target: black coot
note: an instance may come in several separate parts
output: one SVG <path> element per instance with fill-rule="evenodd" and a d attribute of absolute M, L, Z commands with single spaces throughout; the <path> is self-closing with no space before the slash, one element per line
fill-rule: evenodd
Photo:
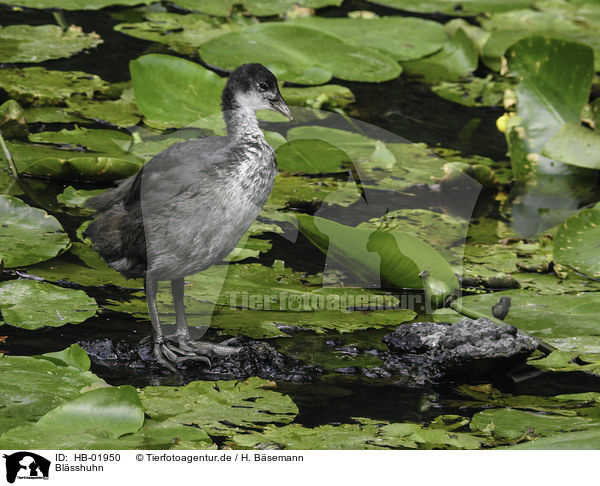
<path fill-rule="evenodd" d="M 222 107 L 227 129 L 227 136 L 198 139 L 175 144 L 154 157 L 135 175 L 121 182 L 118 187 L 90 200 L 87 205 L 97 210 L 97 215 L 86 231 L 95 248 L 110 266 L 129 278 L 145 277 L 146 298 L 154 333 L 154 350 L 158 361 L 173 370 L 171 363 L 191 359 L 209 361 L 210 354 L 228 354 L 236 352 L 236 348 L 191 340 L 187 324 L 183 299 L 184 277 L 199 272 L 220 261 L 229 254 L 255 219 L 271 192 L 277 171 L 274 150 L 266 143 L 254 112 L 261 109 L 275 109 L 291 119 L 290 111 L 281 96 L 274 75 L 261 64 L 245 64 L 231 74 L 222 95 Z M 160 326 L 156 304 L 157 281 L 170 280 L 176 314 L 176 334 L 164 337 Z"/>

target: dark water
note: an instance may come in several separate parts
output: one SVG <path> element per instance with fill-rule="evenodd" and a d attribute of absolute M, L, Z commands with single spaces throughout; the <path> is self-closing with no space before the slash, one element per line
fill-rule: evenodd
<path fill-rule="evenodd" d="M 363 84 L 332 80 L 350 88 L 358 99 L 350 111 L 354 117 L 392 132 L 408 140 L 457 149 L 466 154 L 478 154 L 498 160 L 506 159 L 506 145 L 503 136 L 495 129 L 495 120 L 502 112 L 501 108 L 468 108 L 443 100 L 417 81 L 404 77 L 381 84 Z M 472 414 L 478 410 L 460 407 L 461 396 L 456 390 L 457 382 L 419 388 L 408 388 L 395 385 L 393 380 L 379 381 L 368 379 L 360 374 L 349 376 L 338 373 L 329 373 L 312 384 L 279 383 L 280 391 L 290 394 L 301 410 L 296 421 L 309 425 L 350 421 L 351 417 L 368 417 L 393 421 L 409 421 L 424 422 L 444 413 Z M 148 52 L 168 52 L 167 47 L 126 36 L 111 29 L 117 22 L 109 14 L 120 9 L 109 9 L 101 12 L 67 12 L 67 21 L 83 27 L 84 31 L 96 31 L 105 42 L 92 52 L 43 63 L 48 69 L 79 70 L 93 73 L 112 83 L 129 79 L 128 62 Z M 150 324 L 119 313 L 104 310 L 83 324 L 29 331 L 2 325 L 0 334 L 7 337 L 0 350 L 13 355 L 31 355 L 60 350 L 75 342 L 105 338 L 138 340 L 150 334 Z M 495 380 L 494 386 L 508 393 L 547 395 L 582 392 L 600 388 L 600 380 L 583 374 L 537 373 L 530 378 L 519 382 L 507 377 Z M 301 236 L 293 245 L 284 238 L 274 237 L 273 249 L 260 260 L 267 265 L 276 259 L 283 259 L 292 269 L 312 273 L 322 270 L 325 257 Z M 59 219 L 72 237 L 82 219 L 57 210 L 56 197 L 69 183 L 30 180 L 25 182 L 26 201 L 49 211 Z M 112 384 L 131 384 L 139 386 L 172 383 L 172 378 L 165 374 L 139 374 L 127 368 L 109 370 L 93 365 L 93 370 Z M 274 345 L 308 362 L 315 357 L 310 351 L 315 349 L 315 339 L 324 342 L 332 336 L 319 337 L 295 335 L 292 348 L 284 339 L 273 340 Z M 0 6 L 0 24 L 5 25 L 18 23 L 53 24 L 52 13 L 36 11 L 15 12 Z M 354 335 L 334 336 L 348 342 L 379 344 L 383 331 L 368 331 Z M 475 211 L 489 215 L 497 214 L 493 192 L 485 191 L 480 194 Z M 85 289 L 101 304 L 109 298 L 122 297 L 121 291 L 108 287 Z M 324 15 L 342 15 L 345 11 L 365 8 L 360 1 L 344 3 L 344 9 L 324 9 Z M 394 207 L 421 207 L 418 202 L 397 196 Z M 38 123 L 32 130 L 39 131 L 55 128 Z M 366 219 L 364 214 L 350 212 L 345 213 L 359 220 Z M 375 193 L 373 197 L 390 198 L 390 192 Z M 0 278 L 15 278 L 14 274 L 5 273 Z M 384 7 L 378 13 L 388 13 Z M 319 352 L 327 352 L 326 345 Z M 217 337 L 209 332 L 208 337 Z"/>

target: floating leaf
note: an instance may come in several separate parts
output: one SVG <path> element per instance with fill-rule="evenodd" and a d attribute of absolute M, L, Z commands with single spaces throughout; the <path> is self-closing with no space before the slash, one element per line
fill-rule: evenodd
<path fill-rule="evenodd" d="M 14 197 L 0 194 L 0 218 L 2 222 L 0 245 L 0 259 L 6 268 L 29 265 L 53 258 L 69 246 L 69 238 L 64 232 L 59 222 L 43 210 L 31 207 Z"/>
<path fill-rule="evenodd" d="M 98 76 L 79 71 L 60 71 L 50 70 L 40 67 L 28 67 L 23 69 L 9 68 L 0 70 L 0 86 L 7 94 L 11 98 L 16 100 L 23 105 L 45 106 L 58 104 L 63 102 L 74 94 L 80 94 L 90 98 L 95 94 L 107 92 L 110 86 Z"/>
<path fill-rule="evenodd" d="M 166 425 L 185 424 L 197 426 L 212 435 L 227 436 L 245 427 L 259 427 L 264 422 L 284 424 L 290 423 L 299 411 L 290 397 L 270 389 L 273 384 L 258 378 L 250 378 L 244 382 L 232 381 L 196 381 L 181 387 L 153 386 L 145 388 L 139 393 L 147 416 Z"/>
<path fill-rule="evenodd" d="M 128 385 L 119 387 L 104 387 L 88 391 L 73 399 L 65 402 L 47 413 L 36 424 L 13 428 L 0 437 L 0 443 L 4 449 L 37 449 L 51 447 L 61 449 L 105 449 L 107 444 L 123 435 L 138 432 L 144 421 L 144 411 L 136 389 Z"/>
<path fill-rule="evenodd" d="M 594 169 L 600 169 L 600 132 L 596 132 L 577 124 L 566 123 L 547 141 L 542 150 L 542 154 L 546 157 L 579 167 Z"/>
<path fill-rule="evenodd" d="M 271 22 L 249 27 L 237 32 L 227 34 L 206 43 L 199 50 L 204 61 L 231 71 L 246 62 L 256 62 L 266 65 L 280 80 L 304 84 L 324 84 L 333 76 L 350 81 L 379 82 L 396 78 L 401 72 L 400 66 L 390 58 L 371 48 L 353 46 L 349 49 L 348 44 L 338 38 L 307 28 L 280 22 Z"/>
<path fill-rule="evenodd" d="M 14 4 L 23 7 L 41 9 L 83 10 L 98 10 L 106 7 L 115 5 L 124 6 L 133 6 L 143 4 L 150 4 L 154 0 L 14 0 Z"/>
<path fill-rule="evenodd" d="M 302 106 L 317 109 L 326 109 L 333 110 L 337 108 L 343 108 L 356 101 L 352 91 L 346 87 L 333 84 L 310 87 L 285 87 L 281 88 L 281 93 L 288 106 Z"/>
<path fill-rule="evenodd" d="M 69 323 L 78 324 L 95 315 L 97 308 L 96 302 L 82 291 L 58 287 L 54 285 L 32 280 L 13 280 L 0 284 L 0 311 L 5 322 L 13 326 L 28 329 L 38 329 L 45 326 L 59 327 Z"/>
<path fill-rule="evenodd" d="M 594 278 L 600 278 L 600 207 L 588 209 L 584 209 L 561 224 L 554 239 L 553 257 L 558 263 L 569 266 L 577 271 Z"/>
<path fill-rule="evenodd" d="M 408 73 L 422 76 L 428 82 L 433 83 L 441 81 L 455 81 L 464 77 L 473 71 L 477 67 L 478 59 L 478 53 L 477 48 L 462 28 L 458 28 L 454 35 L 443 47 L 440 51 L 428 57 L 403 63 L 403 66 Z"/>
<path fill-rule="evenodd" d="M 508 447 L 506 449 L 535 450 L 585 450 L 590 449 L 597 450 L 600 446 L 600 428 L 597 427 L 590 430 L 566 433 L 561 433 L 548 437 L 537 439 L 531 441 Z"/>
<path fill-rule="evenodd" d="M 224 17 L 229 15 L 234 4 L 243 4 L 246 11 L 254 15 L 261 16 L 268 16 L 282 14 L 292 9 L 297 5 L 310 8 L 319 8 L 327 6 L 339 6 L 343 0 L 253 0 L 204 0 L 200 3 L 195 0 L 174 0 L 174 5 L 194 11 L 200 11 L 211 15 L 222 16 Z"/>
<path fill-rule="evenodd" d="M 52 59 L 68 57 L 85 49 L 91 49 L 103 42 L 96 33 L 85 34 L 81 28 L 71 25 L 65 32 L 58 25 L 41 25 L 37 26 L 25 25 L 11 25 L 4 27 L 0 26 L 0 62 L 13 63 L 37 63 Z"/>
<path fill-rule="evenodd" d="M 277 162 L 279 169 L 287 172 L 313 174 L 334 173 L 349 169 L 351 162 L 345 152 L 326 142 L 321 140 L 307 140 L 305 139 L 292 141 L 284 144 L 279 147 L 276 152 Z"/>
<path fill-rule="evenodd" d="M 448 100 L 467 106 L 492 106 L 501 105 L 502 103 L 505 90 L 511 86 L 510 82 L 503 80 L 495 80 L 489 75 L 485 78 L 472 78 L 462 82 L 448 82 L 444 81 L 439 84 L 432 87 L 432 90 L 439 96 Z"/>
<path fill-rule="evenodd" d="M 170 126 L 179 127 L 187 125 L 209 115 L 220 112 L 220 100 L 225 81 L 214 73 L 193 62 L 180 58 L 158 54 L 148 54 L 130 62 L 130 67 L 136 102 L 140 110 L 146 119 L 161 126 Z"/>
<path fill-rule="evenodd" d="M 45 359 L 61 366 L 71 366 L 79 369 L 83 371 L 89 371 L 91 365 L 91 361 L 85 350 L 78 344 L 72 344 L 71 346 L 61 351 L 49 353 L 44 353 L 43 355 L 37 356 L 41 359 Z"/>
<path fill-rule="evenodd" d="M 333 35 L 348 43 L 361 47 L 369 47 L 374 48 L 388 55 L 398 61 L 406 61 L 423 57 L 439 51 L 448 39 L 442 25 L 436 22 L 412 17 L 383 17 L 370 19 L 330 18 L 313 16 L 292 20 L 293 24 L 314 29 L 329 35 Z"/>
<path fill-rule="evenodd" d="M 45 413 L 67 400 L 78 396 L 81 390 L 86 387 L 99 386 L 105 385 L 104 381 L 88 371 L 65 365 L 57 360 L 40 359 L 41 357 L 11 356 L 0 356 L 0 401 L 3 405 L 2 417 L 0 419 L 0 433 L 14 427 L 37 421 Z"/>
<path fill-rule="evenodd" d="M 98 101 L 76 96 L 70 98 L 67 102 L 69 113 L 99 122 L 106 122 L 119 127 L 128 127 L 136 125 L 140 121 L 141 117 L 134 99 L 133 89 L 129 88 L 124 90 L 119 99 Z"/>
<path fill-rule="evenodd" d="M 465 0 L 461 1 L 453 0 L 377 0 L 375 3 L 402 10 L 423 13 L 429 13 L 438 12 L 453 15 L 474 15 L 486 12 L 501 12 L 521 8 L 528 7 L 534 3 L 534 0 L 511 0 L 507 1 L 499 0 Z"/>
<path fill-rule="evenodd" d="M 57 201 L 66 206 L 83 208 L 87 200 L 107 191 L 104 189 L 86 190 L 76 189 L 72 186 L 67 186 L 62 193 L 57 196 Z"/>

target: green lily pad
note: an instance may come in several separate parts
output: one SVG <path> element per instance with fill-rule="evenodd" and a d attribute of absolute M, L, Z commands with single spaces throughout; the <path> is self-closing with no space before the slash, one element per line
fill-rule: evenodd
<path fill-rule="evenodd" d="M 14 4 L 23 7 L 41 9 L 83 10 L 98 10 L 110 6 L 118 5 L 121 6 L 133 6 L 143 4 L 150 4 L 154 0 L 14 0 Z"/>
<path fill-rule="evenodd" d="M 23 105 L 45 106 L 56 105 L 63 102 L 74 94 L 80 94 L 90 98 L 95 94 L 107 92 L 110 86 L 98 76 L 79 71 L 55 71 L 36 66 L 21 69 L 17 68 L 9 68 L 0 70 L 0 86 L 10 98 L 14 99 Z"/>
<path fill-rule="evenodd" d="M 77 128 L 73 130 L 62 130 L 58 132 L 42 132 L 29 136 L 33 142 L 47 142 L 43 144 L 7 143 L 19 173 L 76 180 L 98 180 L 109 181 L 125 178 L 137 172 L 144 161 L 124 149 L 133 142 L 130 136 L 115 130 Z M 49 144 L 60 144 L 60 148 Z M 86 151 L 80 150 L 82 146 Z"/>
<path fill-rule="evenodd" d="M 590 430 L 566 433 L 561 433 L 548 437 L 537 439 L 508 447 L 505 449 L 534 450 L 585 450 L 590 449 L 597 450 L 600 446 L 600 428 L 594 428 Z"/>
<path fill-rule="evenodd" d="M 431 88 L 440 97 L 465 106 L 473 106 L 477 107 L 486 106 L 495 106 L 502 105 L 505 90 L 513 85 L 510 82 L 502 79 L 494 79 L 490 74 L 485 78 L 472 78 L 462 82 L 451 82 L 443 81 Z"/>
<path fill-rule="evenodd" d="M 106 264 L 102 258 L 87 245 L 75 241 L 67 253 L 56 259 L 32 266 L 27 269 L 29 275 L 41 277 L 50 282 L 68 282 L 86 287 L 108 285 L 114 285 L 120 287 L 138 289 L 143 288 L 143 281 L 139 279 L 127 279 Z"/>
<path fill-rule="evenodd" d="M 38 356 L 41 359 L 45 359 L 61 366 L 71 366 L 79 369 L 82 371 L 89 371 L 91 364 L 91 360 L 83 348 L 78 344 L 72 344 L 71 346 L 61 351 L 48 353 Z"/>
<path fill-rule="evenodd" d="M 72 186 L 67 186 L 62 193 L 57 196 L 57 201 L 66 206 L 73 207 L 84 208 L 86 201 L 106 191 L 105 189 L 85 190 L 80 189 L 76 189 Z"/>
<path fill-rule="evenodd" d="M 584 209 L 561 224 L 556 234 L 554 241 L 553 257 L 558 263 L 569 266 L 577 271 L 594 278 L 600 278 L 600 207 L 596 208 Z"/>
<path fill-rule="evenodd" d="M 502 12 L 527 7 L 533 4 L 535 0 L 512 0 L 508 1 L 498 0 L 467 0 L 463 1 L 451 0 L 376 0 L 375 3 L 402 10 L 423 13 L 429 13 L 438 12 L 450 15 L 464 15 L 468 16 L 486 12 Z"/>
<path fill-rule="evenodd" d="M 593 169 L 600 169 L 600 133 L 588 129 L 578 124 L 565 123 L 544 146 L 542 150 L 543 155 L 552 159 L 560 161 L 574 166 Z"/>
<path fill-rule="evenodd" d="M 68 248 L 70 241 L 59 222 L 43 210 L 31 207 L 12 196 L 0 195 L 0 218 L 3 222 L 2 227 L 2 237 L 0 241 L 0 259 L 7 268 L 29 265 L 53 258 L 58 254 Z"/>
<path fill-rule="evenodd" d="M 119 127 L 128 127 L 137 125 L 141 117 L 136 105 L 132 87 L 123 91 L 119 99 L 115 100 L 106 100 L 100 101 L 87 99 L 86 97 L 74 96 L 67 100 L 68 112 L 76 116 L 91 119 L 97 122 L 106 122 Z"/>
<path fill-rule="evenodd" d="M 0 284 L 0 307 L 3 319 L 7 323 L 13 326 L 31 330 L 41 328 L 45 326 L 59 327 L 69 323 L 78 324 L 95 315 L 97 308 L 96 302 L 82 291 L 59 287 L 43 282 L 28 280 L 13 280 Z"/>
<path fill-rule="evenodd" d="M 294 140 L 284 144 L 279 147 L 276 152 L 277 162 L 279 169 L 287 172 L 311 174 L 317 174 L 341 172 L 346 171 L 351 167 L 351 162 L 346 154 L 341 150 L 325 141 L 319 140 L 304 140 Z"/>
<path fill-rule="evenodd" d="M 53 447 L 61 449 L 104 449 L 106 444 L 126 434 L 136 433 L 141 427 L 144 421 L 144 411 L 138 394 L 134 387 L 126 385 L 119 387 L 103 387 L 88 391 L 75 398 L 63 403 L 40 418 L 37 423 L 13 428 L 3 434 L 0 439 L 3 448 L 12 449 L 43 449 Z"/>
<path fill-rule="evenodd" d="M 314 29 L 329 35 L 333 35 L 348 43 L 361 47 L 370 47 L 378 50 L 398 61 L 406 61 L 421 58 L 439 51 L 448 39 L 442 25 L 436 22 L 412 17 L 383 17 L 370 19 L 336 18 L 328 18 L 313 16 L 292 20 L 293 24 Z"/>
<path fill-rule="evenodd" d="M 579 42 L 586 44 L 593 48 L 597 58 L 600 51 L 600 43 L 598 39 L 598 27 L 590 24 L 588 11 L 581 17 L 570 17 L 560 13 L 549 11 L 541 11 L 537 10 L 516 10 L 495 14 L 490 17 L 481 19 L 481 25 L 491 33 L 482 50 L 482 61 L 490 68 L 497 71 L 501 69 L 503 55 L 510 45 L 525 37 L 532 35 L 541 35 Z M 595 70 L 600 69 L 600 60 L 595 59 Z M 560 9 L 559 4 L 554 5 Z"/>
<path fill-rule="evenodd" d="M 444 45 L 440 51 L 428 57 L 423 58 L 403 63 L 403 66 L 409 74 L 415 74 L 423 77 L 426 82 L 433 83 L 441 81 L 456 81 L 466 76 L 477 68 L 478 60 L 478 51 L 476 46 L 467 35 L 462 28 L 458 28 L 451 39 Z"/>
<path fill-rule="evenodd" d="M 85 34 L 80 27 L 71 25 L 65 32 L 58 25 L 41 25 L 37 26 L 23 25 L 11 25 L 4 27 L 0 26 L 0 39 L 2 43 L 0 50 L 0 62 L 11 63 L 37 63 L 52 59 L 56 59 L 70 56 L 85 49 L 91 49 L 103 42 L 96 33 Z"/>
<path fill-rule="evenodd" d="M 196 381 L 182 387 L 152 386 L 142 389 L 140 394 L 146 415 L 152 419 L 166 425 L 184 424 L 197 426 L 214 436 L 229 436 L 243 428 L 252 427 L 260 427 L 264 423 L 286 424 L 292 422 L 299 410 L 289 397 L 271 389 L 273 383 L 257 378 L 250 378 L 244 382 L 232 381 Z"/>
<path fill-rule="evenodd" d="M 0 105 L 0 128 L 4 137 L 10 139 L 14 138 L 19 139 L 27 139 L 29 134 L 27 125 L 24 116 L 24 111 L 20 105 L 14 100 L 8 100 Z"/>
<path fill-rule="evenodd" d="M 40 417 L 66 400 L 77 397 L 85 387 L 105 386 L 104 381 L 88 371 L 84 371 L 76 367 L 66 366 L 58 360 L 39 359 L 45 357 L 8 356 L 4 355 L 0 357 L 0 400 L 3 405 L 0 423 L 0 433 L 14 427 L 37 421 Z"/>
<path fill-rule="evenodd" d="M 332 84 L 327 85 L 304 87 L 285 87 L 281 88 L 282 95 L 288 106 L 299 106 L 317 109 L 335 110 L 337 108 L 343 108 L 355 101 L 355 97 L 351 90 L 343 86 Z"/>
<path fill-rule="evenodd" d="M 115 30 L 131 36 L 168 45 L 178 52 L 188 55 L 194 55 L 199 47 L 206 42 L 223 34 L 237 30 L 244 25 L 233 22 L 227 22 L 208 15 L 196 14 L 189 14 L 183 15 L 165 12 L 152 12 L 145 15 L 145 21 L 141 22 L 120 24 L 115 26 Z"/>
<path fill-rule="evenodd" d="M 570 417 L 558 415 L 543 414 L 505 408 L 485 410 L 474 415 L 470 424 L 471 431 L 486 432 L 501 440 L 515 441 L 526 437 L 550 436 L 563 432 L 569 432 L 588 429 L 595 421 L 591 419 L 582 417 Z"/>
<path fill-rule="evenodd" d="M 194 11 L 200 11 L 212 15 L 225 17 L 229 15 L 234 4 L 243 4 L 245 10 L 253 15 L 262 16 L 269 16 L 282 14 L 292 9 L 297 5 L 310 8 L 321 8 L 327 6 L 339 6 L 343 0 L 303 0 L 299 1 L 293 0 L 246 0 L 242 1 L 232 0 L 204 0 L 200 4 L 195 0 L 174 0 L 174 5 Z"/>
<path fill-rule="evenodd" d="M 541 153 L 545 145 L 566 124 L 579 124 L 583 108 L 588 99 L 590 86 L 593 76 L 593 52 L 591 48 L 579 43 L 545 37 L 533 37 L 521 39 L 506 51 L 509 71 L 520 80 L 516 88 L 518 115 L 507 131 L 507 138 L 513 170 L 518 179 L 523 180 L 533 173 L 566 173 L 574 171 L 560 161 L 546 158 Z M 571 150 L 575 153 L 581 153 L 587 149 L 574 144 Z"/>
<path fill-rule="evenodd" d="M 178 127 L 187 125 L 199 119 L 215 113 L 220 113 L 220 99 L 225 81 L 214 73 L 193 62 L 183 59 L 160 54 L 148 54 L 130 62 L 130 67 L 136 102 L 141 112 L 150 123 L 165 127 L 169 126 Z"/>
<path fill-rule="evenodd" d="M 245 62 L 256 62 L 266 65 L 280 80 L 304 84 L 324 84 L 333 76 L 350 81 L 379 82 L 394 79 L 401 73 L 401 68 L 395 61 L 371 48 L 353 46 L 349 49 L 348 44 L 338 38 L 307 28 L 280 22 L 271 22 L 253 26 L 221 36 L 204 44 L 200 49 L 201 57 L 207 62 L 225 69 L 232 70 Z"/>
<path fill-rule="evenodd" d="M 428 296 L 436 306 L 458 288 L 458 282 L 452 269 L 445 259 L 431 247 L 410 234 L 393 230 L 388 231 L 365 228 L 353 228 L 323 218 L 301 214 L 297 214 L 298 227 L 311 242 L 337 264 L 369 282 L 380 280 L 382 284 L 400 288 L 425 289 Z M 429 280 L 424 284 L 420 274 L 425 271 L 429 272 Z"/>

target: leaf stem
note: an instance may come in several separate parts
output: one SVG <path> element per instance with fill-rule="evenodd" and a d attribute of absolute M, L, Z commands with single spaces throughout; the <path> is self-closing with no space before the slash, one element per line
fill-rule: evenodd
<path fill-rule="evenodd" d="M 17 170 L 13 160 L 10 152 L 7 147 L 1 132 L 0 133 L 0 146 L 7 164 L 12 174 L 15 179 L 19 179 L 19 174 Z"/>
<path fill-rule="evenodd" d="M 57 24 L 61 27 L 63 31 L 67 31 L 69 27 L 69 25 L 63 12 L 61 11 L 54 11 L 52 13 Z"/>
<path fill-rule="evenodd" d="M 528 334 L 502 320 L 496 318 L 465 307 L 459 299 L 453 299 L 449 302 L 449 306 L 458 313 L 472 319 L 484 318 L 502 326 L 506 325 L 514 327 L 523 334 L 528 335 Z M 534 338 L 538 343 L 538 349 L 546 355 L 547 355 L 556 350 L 553 346 L 541 340 Z"/>

